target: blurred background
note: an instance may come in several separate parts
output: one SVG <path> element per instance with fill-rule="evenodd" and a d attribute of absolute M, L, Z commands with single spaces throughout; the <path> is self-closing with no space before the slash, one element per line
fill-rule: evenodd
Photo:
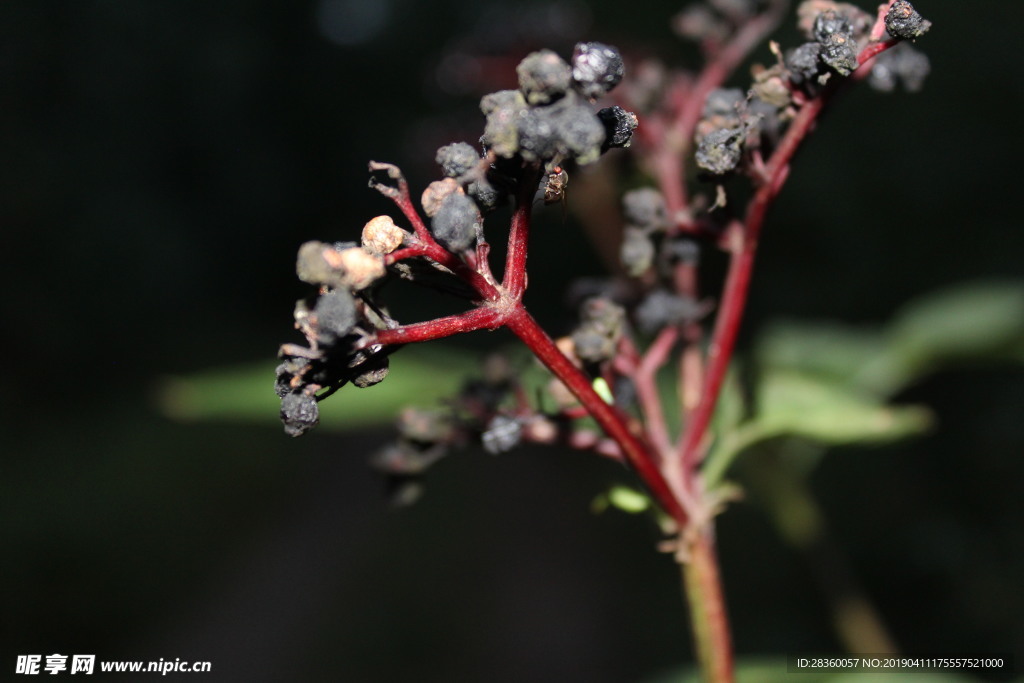
<path fill-rule="evenodd" d="M 425 498 L 411 509 L 392 510 L 366 457 L 391 439 L 392 411 L 348 420 L 342 402 L 322 406 L 332 425 L 295 441 L 282 434 L 270 392 L 276 347 L 295 338 L 290 311 L 304 289 L 294 276 L 294 252 L 302 241 L 355 239 L 365 220 L 392 209 L 366 187 L 368 159 L 397 162 L 417 189 L 436 177 L 432 150 L 452 140 L 476 140 L 483 122 L 475 103 L 481 93 L 510 85 L 517 59 L 543 45 L 567 55 L 577 40 L 599 40 L 676 65 L 695 64 L 695 51 L 672 36 L 668 21 L 680 3 L 353 0 L 81 1 L 0 3 L 0 268 L 5 371 L 0 374 L 0 667 L 10 676 L 16 654 L 83 653 L 106 659 L 211 660 L 216 681 L 628 681 L 667 680 L 693 660 L 676 569 L 647 517 L 590 512 L 593 497 L 630 476 L 615 464 L 577 453 L 529 447 L 495 458 L 474 450 L 447 459 L 429 474 Z M 782 318 L 880 326 L 918 296 L 964 283 L 1024 279 L 1024 232 L 1017 203 L 1023 82 L 1016 70 L 1021 3 L 921 0 L 918 7 L 935 25 L 920 45 L 933 62 L 922 94 L 847 92 L 801 153 L 766 228 L 743 344 Z M 808 477 L 841 564 L 905 653 L 1011 653 L 1024 663 L 1024 371 L 1019 360 L 979 357 L 920 376 L 895 399 L 931 407 L 937 427 L 927 435 L 883 446 L 834 448 Z M 739 657 L 755 663 L 799 651 L 843 652 L 813 561 L 789 544 L 762 508 L 750 501 L 734 504 L 718 523 L 724 576 Z M 603 273 L 574 218 L 548 209 L 537 231 L 527 303 L 555 335 L 572 324 L 560 294 L 572 278 Z M 476 371 L 475 360 L 511 338 L 481 333 L 452 342 L 463 363 L 443 366 L 439 384 L 452 387 Z M 391 382 L 401 400 L 431 404 L 439 394 L 401 384 L 403 369 L 432 359 L 409 349 L 393 359 Z M 219 408 L 240 402 L 238 392 L 269 408 L 265 417 Z M 188 395 L 234 378 L 241 383 L 229 398 Z M 404 303 L 423 318 L 436 313 L 430 301 Z M 778 34 L 783 46 L 798 41 L 791 20 Z M 244 384 L 258 364 L 266 365 L 265 384 Z M 212 372 L 223 380 L 210 385 L 187 383 Z"/>

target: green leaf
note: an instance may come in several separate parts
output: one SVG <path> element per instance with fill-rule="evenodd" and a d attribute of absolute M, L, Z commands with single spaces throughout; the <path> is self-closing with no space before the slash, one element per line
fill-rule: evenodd
<path fill-rule="evenodd" d="M 946 289 L 913 302 L 898 315 L 889 330 L 889 340 L 893 351 L 918 374 L 929 371 L 946 362 L 995 357 L 1014 357 L 1024 341 L 1024 282 L 980 282 Z"/>
<path fill-rule="evenodd" d="M 467 352 L 451 348 L 418 346 L 405 349 L 391 357 L 391 372 L 386 380 L 374 386 L 363 388 L 347 385 L 320 404 L 321 429 L 347 431 L 392 423 L 398 411 L 409 403 L 432 404 L 458 390 L 466 373 L 476 368 L 472 362 L 467 363 Z M 274 392 L 275 360 L 241 366 L 215 369 L 191 375 L 164 378 L 158 385 L 155 398 L 159 411 L 169 418 L 181 421 L 247 422 L 278 428 L 280 402 Z"/>
<path fill-rule="evenodd" d="M 877 329 L 856 328 L 834 323 L 783 322 L 772 325 L 759 338 L 756 351 L 758 367 L 776 370 L 792 370 L 803 374 L 816 376 L 839 383 L 854 384 L 865 390 L 873 390 L 876 382 L 866 381 L 866 376 L 878 375 L 883 369 L 873 370 L 887 353 L 885 335 Z"/>
<path fill-rule="evenodd" d="M 850 387 L 823 381 L 817 378 L 792 372 L 779 371 L 766 374 L 758 388 L 757 401 L 759 410 L 756 420 L 764 431 L 775 434 L 800 436 L 828 445 L 838 445 L 862 442 L 886 442 L 922 432 L 930 426 L 930 414 L 923 408 L 915 406 L 887 406 L 881 400 L 858 393 Z"/>
<path fill-rule="evenodd" d="M 852 387 L 821 378 L 785 370 L 765 372 L 757 388 L 755 418 L 720 436 L 701 471 L 708 488 L 717 488 L 734 460 L 744 451 L 770 439 L 799 438 L 826 446 L 886 442 L 921 433 L 931 426 L 931 415 L 925 408 L 918 406 L 888 406 L 882 399 L 858 392 Z"/>

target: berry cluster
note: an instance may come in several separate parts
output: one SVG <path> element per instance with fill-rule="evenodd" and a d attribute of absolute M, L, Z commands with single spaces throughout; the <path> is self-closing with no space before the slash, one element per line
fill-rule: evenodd
<path fill-rule="evenodd" d="M 300 247 L 295 270 L 300 280 L 317 287 L 317 295 L 297 301 L 294 313 L 295 325 L 307 339 L 308 345 L 284 344 L 279 351 L 283 361 L 277 368 L 276 392 L 282 400 L 281 417 L 288 435 L 299 436 L 318 424 L 319 413 L 317 403 L 322 389 L 333 391 L 350 382 L 361 389 L 377 384 L 387 376 L 389 367 L 387 350 L 360 347 L 360 343 L 376 329 L 386 327 L 389 321 L 387 315 L 374 301 L 375 285 L 387 274 L 383 257 L 399 248 L 407 234 L 395 225 L 390 217 L 380 216 L 368 222 L 362 231 L 362 244 L 307 242 Z"/>
<path fill-rule="evenodd" d="M 799 26 L 808 41 L 786 53 L 781 62 L 769 68 L 757 66 L 754 71 L 754 82 L 746 92 L 736 89 L 718 89 L 710 92 L 705 101 L 702 117 L 695 129 L 695 162 L 701 173 L 709 177 L 726 176 L 751 161 L 751 153 L 770 145 L 782 128 L 796 114 L 794 104 L 818 95 L 833 77 L 850 76 L 859 66 L 858 53 L 877 39 L 872 34 L 875 24 L 873 17 L 854 5 L 823 0 L 805 0 L 798 9 Z M 868 80 L 878 90 L 890 91 L 900 82 L 909 91 L 919 90 L 929 70 L 928 58 L 905 43 L 878 56 L 878 63 Z M 931 27 L 907 1 L 893 2 L 885 15 L 884 26 L 894 38 L 917 38 Z M 690 10 L 687 32 L 693 33 L 699 24 L 692 21 L 695 10 Z M 706 22 L 702 25 L 705 32 L 712 30 Z M 710 16 L 706 7 L 698 15 Z"/>
<path fill-rule="evenodd" d="M 493 309 L 476 309 L 455 321 L 432 321 L 404 327 L 392 318 L 379 298 L 381 286 L 390 277 L 404 278 L 424 286 L 454 293 L 478 304 L 501 298 L 490 271 L 483 218 L 498 206 L 516 200 L 520 233 L 541 179 L 545 179 L 545 198 L 553 202 L 561 198 L 567 178 L 565 164 L 589 164 L 610 148 L 629 146 L 638 118 L 618 105 L 594 111 L 592 103 L 610 91 L 623 77 L 624 63 L 616 48 L 593 42 L 576 45 L 570 64 L 549 49 L 529 54 L 517 67 L 520 88 L 484 95 L 480 105 L 487 121 L 481 141 L 482 151 L 463 141 L 438 148 L 435 158 L 444 176 L 426 187 L 419 201 L 430 228 L 413 205 L 402 172 L 390 164 L 371 163 L 371 186 L 395 202 L 412 226 L 412 232 L 399 227 L 390 216 L 378 216 L 364 226 L 361 244 L 308 242 L 299 248 L 297 271 L 299 279 L 316 287 L 315 294 L 297 302 L 294 315 L 296 328 L 304 334 L 308 345 L 285 344 L 281 348 L 276 387 L 282 400 L 281 415 L 287 434 L 300 436 L 318 423 L 318 401 L 347 383 L 366 388 L 386 378 L 389 354 L 414 335 L 429 339 L 484 325 L 481 320 L 494 318 Z M 511 441 L 512 423 L 504 423 L 485 440 L 499 451 Z M 524 287 L 524 264 L 506 269 L 507 291 Z M 419 449 L 417 457 L 398 460 L 421 463 L 434 451 Z"/>
<path fill-rule="evenodd" d="M 608 92 L 621 81 L 624 73 L 623 61 L 617 50 L 600 42 L 577 44 L 570 64 L 550 50 L 535 51 L 521 61 L 517 68 L 520 89 L 492 93 L 481 99 L 481 109 L 487 118 L 482 144 L 500 157 L 511 158 L 517 155 L 529 162 L 553 162 L 557 165 L 570 159 L 582 164 L 591 163 L 611 147 L 627 147 L 637 124 L 637 117 L 619 107 L 608 107 L 595 113 L 588 103 Z"/>
<path fill-rule="evenodd" d="M 867 78 L 880 89 L 919 88 L 928 62 L 901 42 L 919 37 L 931 26 L 905 0 L 888 0 L 873 16 L 846 2 L 806 0 L 798 6 L 798 24 L 807 41 L 786 54 L 772 42 L 773 65 L 755 65 L 748 89 L 725 88 L 727 79 L 782 20 L 787 0 L 703 0 L 682 11 L 674 20 L 677 33 L 698 41 L 707 63 L 701 74 L 674 72 L 649 60 L 637 84 L 596 113 L 593 105 L 623 79 L 624 61 L 615 49 L 600 43 L 579 43 L 568 62 L 548 49 L 529 54 L 517 67 L 518 89 L 485 94 L 479 105 L 486 120 L 479 148 L 459 141 L 436 150 L 442 176 L 423 191 L 418 208 L 398 167 L 371 161 L 371 186 L 393 201 L 409 226 L 382 215 L 365 224 L 360 244 L 309 242 L 300 247 L 296 273 L 316 290 L 295 306 L 295 324 L 308 343 L 282 345 L 276 383 L 286 432 L 298 436 L 318 423 L 318 401 L 348 382 L 365 388 L 386 378 L 390 354 L 401 346 L 472 331 L 504 327 L 519 338 L 552 374 L 545 391 L 531 392 L 506 360 L 491 360 L 483 379 L 468 383 L 443 409 L 403 411 L 397 441 L 374 457 L 374 465 L 386 474 L 400 503 L 415 499 L 424 470 L 458 446 L 475 442 L 491 453 L 502 453 L 522 442 L 559 443 L 620 460 L 635 472 L 661 511 L 667 546 L 684 566 L 698 649 L 710 680 L 732 680 L 732 652 L 715 555 L 713 521 L 730 494 L 720 477 L 729 462 L 717 446 L 712 422 L 737 341 L 766 214 L 784 185 L 794 156 L 842 85 Z M 633 144 L 637 174 L 650 174 L 622 198 L 621 276 L 576 284 L 579 321 L 569 335 L 553 341 L 522 303 L 533 205 L 562 201 L 573 165 L 589 164 L 609 149 Z M 468 311 L 408 325 L 392 318 L 380 297 L 381 285 L 393 277 L 464 298 Z M 512 204 L 504 271 L 499 283 L 489 261 L 495 206 Z M 728 269 L 720 293 L 704 294 L 700 260 L 716 251 Z M 714 182 L 714 196 L 690 190 L 691 176 Z M 725 189 L 745 179 L 751 182 L 737 194 Z M 676 402 L 665 402 L 667 386 L 676 388 Z M 678 419 L 670 419 L 668 408 L 678 406 Z M 671 367 L 671 383 L 658 379 Z M 714 309 L 714 325 L 704 322 Z"/>

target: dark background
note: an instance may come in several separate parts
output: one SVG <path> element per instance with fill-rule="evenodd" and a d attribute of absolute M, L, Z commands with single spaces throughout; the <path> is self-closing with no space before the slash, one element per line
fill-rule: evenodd
<path fill-rule="evenodd" d="M 268 358 L 290 335 L 290 308 L 303 291 L 293 274 L 295 248 L 306 239 L 353 239 L 366 219 L 390 209 L 365 186 L 367 159 L 399 162 L 415 189 L 434 178 L 433 148 L 453 139 L 475 139 L 482 121 L 474 106 L 481 86 L 448 76 L 457 53 L 490 55 L 507 79 L 525 52 L 547 44 L 566 54 L 577 39 L 599 39 L 680 64 L 694 54 L 667 30 L 676 3 L 383 2 L 271 0 L 8 2 L 0 3 L 0 237 L 4 370 L 0 375 L 0 671 L 12 674 L 15 654 L 94 653 L 100 658 L 212 660 L 211 680 L 640 681 L 692 660 L 675 566 L 653 548 L 658 536 L 646 518 L 588 512 L 592 496 L 625 476 L 615 465 L 579 454 L 527 448 L 497 459 L 470 452 L 438 466 L 422 504 L 399 513 L 388 509 L 365 457 L 390 437 L 385 429 L 287 439 L 276 426 L 174 422 L 160 415 L 152 396 L 160 378 Z M 911 297 L 958 281 L 1023 275 L 1024 229 L 1018 217 L 1021 95 L 1018 52 L 1022 4 L 921 0 L 920 9 L 936 26 L 920 45 L 932 58 L 933 74 L 920 95 L 847 92 L 803 150 L 767 227 L 744 338 L 776 316 L 881 323 Z M 851 564 L 905 652 L 1024 652 L 1024 505 L 1024 381 L 1019 365 L 941 372 L 900 397 L 933 406 L 941 428 L 925 438 L 876 449 L 848 449 L 829 457 L 811 481 Z M 805 567 L 755 508 L 741 502 L 719 520 L 725 581 L 740 656 L 778 656 L 794 650 L 840 651 Z M 530 304 L 556 333 L 568 324 L 558 294 L 571 277 L 601 272 L 574 223 L 549 212 L 532 254 Z M 508 339 L 480 334 L 462 341 L 476 350 Z"/>

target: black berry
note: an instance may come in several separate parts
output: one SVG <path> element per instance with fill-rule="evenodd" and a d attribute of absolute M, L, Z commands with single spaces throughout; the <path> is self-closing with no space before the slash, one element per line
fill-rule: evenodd
<path fill-rule="evenodd" d="M 542 50 L 530 54 L 520 62 L 517 67 L 520 89 L 530 105 L 547 104 L 562 97 L 571 84 L 572 72 L 568 64 L 552 50 Z"/>
<path fill-rule="evenodd" d="M 924 82 L 930 71 L 930 62 L 927 55 L 915 49 L 909 43 L 901 43 L 877 56 L 868 80 L 870 86 L 885 93 L 894 90 L 900 83 L 907 92 L 918 92 L 923 86 Z"/>
<path fill-rule="evenodd" d="M 464 142 L 457 142 L 442 147 L 437 150 L 435 161 L 441 166 L 444 175 L 454 178 L 465 174 L 474 168 L 480 160 L 480 156 L 472 146 Z"/>
<path fill-rule="evenodd" d="M 821 72 L 822 67 L 819 58 L 822 48 L 821 44 L 817 42 L 808 42 L 789 52 L 785 60 L 786 66 L 790 73 L 790 80 L 797 85 L 813 81 Z"/>
<path fill-rule="evenodd" d="M 281 409 L 280 413 L 286 434 L 295 437 L 300 436 L 317 425 L 319 421 L 318 406 L 315 397 L 302 392 L 293 392 L 285 395 L 282 399 Z"/>
<path fill-rule="evenodd" d="M 742 143 L 745 136 L 745 129 L 741 128 L 727 128 L 715 130 L 709 133 L 701 139 L 696 152 L 696 163 L 702 169 L 714 175 L 723 175 L 735 169 L 742 158 Z"/>
<path fill-rule="evenodd" d="M 610 148 L 619 148 L 628 147 L 631 141 L 632 135 L 638 125 L 638 118 L 635 114 L 617 105 L 597 111 L 597 115 L 605 129 L 605 141 L 602 147 L 604 151 Z"/>
<path fill-rule="evenodd" d="M 486 118 L 485 130 L 481 140 L 486 147 L 503 157 L 512 157 L 519 149 L 519 121 L 526 111 L 526 100 L 518 90 L 505 90 L 486 95 L 481 99 L 480 107 Z"/>
<path fill-rule="evenodd" d="M 823 42 L 820 57 L 821 61 L 843 76 L 847 76 L 858 67 L 856 44 L 848 33 L 830 33 Z"/>
<path fill-rule="evenodd" d="M 832 10 L 827 10 L 817 15 L 814 22 L 813 29 L 813 37 L 819 42 L 825 44 L 829 36 L 835 33 L 841 33 L 847 35 L 852 35 L 854 30 L 851 22 L 845 15 Z"/>
<path fill-rule="evenodd" d="M 653 230 L 664 229 L 668 223 L 667 211 L 663 197 L 660 192 L 652 188 L 641 188 L 625 192 L 622 201 L 624 215 L 627 223 L 643 228 Z"/>
<path fill-rule="evenodd" d="M 652 265 L 655 254 L 655 246 L 645 230 L 634 227 L 627 227 L 623 235 L 623 240 L 620 250 L 620 259 L 627 273 L 633 277 L 638 277 L 647 271 Z"/>
<path fill-rule="evenodd" d="M 319 334 L 318 338 L 325 344 L 332 344 L 339 338 L 348 334 L 356 324 L 356 309 L 353 297 L 347 290 L 339 289 L 329 292 L 319 297 L 313 310 L 316 317 Z"/>
<path fill-rule="evenodd" d="M 616 48 L 597 42 L 576 44 L 572 59 L 572 77 L 575 82 L 576 88 L 585 98 L 594 99 L 608 92 L 620 82 L 624 75 L 624 64 L 621 56 Z"/>
<path fill-rule="evenodd" d="M 475 243 L 477 232 L 482 220 L 479 210 L 472 199 L 461 193 L 452 193 L 444 201 L 431 221 L 432 232 L 436 240 L 449 251 L 456 252 L 464 251 Z"/>
<path fill-rule="evenodd" d="M 635 311 L 636 324 L 640 330 L 647 333 L 652 333 L 664 327 L 695 319 L 699 316 L 701 309 L 698 303 L 690 299 L 680 297 L 662 289 L 658 289 L 651 292 L 640 304 Z"/>
<path fill-rule="evenodd" d="M 911 3 L 904 0 L 897 0 L 890 8 L 884 19 L 887 32 L 894 37 L 906 39 L 913 39 L 919 37 L 928 31 L 931 26 L 931 22 L 923 18 L 916 10 Z"/>

